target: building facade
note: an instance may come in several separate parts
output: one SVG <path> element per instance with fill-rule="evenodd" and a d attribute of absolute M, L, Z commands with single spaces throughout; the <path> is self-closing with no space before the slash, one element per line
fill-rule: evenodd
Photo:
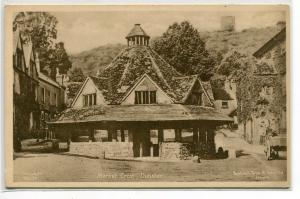
<path fill-rule="evenodd" d="M 36 63 L 38 74 L 39 83 L 38 90 L 38 100 L 40 113 L 40 117 L 39 124 L 40 122 L 39 131 L 39 137 L 48 139 L 52 139 L 55 137 L 48 131 L 48 127 L 47 123 L 57 117 L 57 115 L 61 112 L 66 108 L 65 93 L 65 87 L 59 84 L 55 81 L 41 72 L 40 70 L 40 66 L 38 56 L 36 56 Z"/>
<path fill-rule="evenodd" d="M 271 133 L 282 134 L 286 134 L 287 123 L 286 116 L 287 103 L 286 88 L 286 29 L 284 26 L 280 31 L 253 54 L 256 59 L 256 70 L 254 71 L 253 88 L 258 84 L 260 89 L 256 94 L 256 109 L 252 112 L 251 116 L 244 125 L 244 134 L 247 141 L 254 144 L 264 144 L 266 135 Z"/>
<path fill-rule="evenodd" d="M 164 159 L 185 159 L 195 155 L 205 157 L 215 153 L 214 138 L 214 131 L 216 126 L 231 123 L 232 118 L 217 111 L 214 107 L 214 99 L 211 86 L 199 79 L 197 75 L 189 76 L 183 76 L 179 73 L 147 45 L 150 37 L 145 32 L 137 23 L 127 36 L 128 45 L 104 70 L 98 77 L 89 76 L 81 86 L 69 108 L 55 121 L 48 123 L 56 136 L 70 141 L 70 151 L 74 153 L 100 153 L 107 158 L 133 158 L 156 157 Z"/>
<path fill-rule="evenodd" d="M 14 72 L 13 95 L 13 120 L 14 150 L 20 147 L 19 143 L 21 139 L 28 137 L 37 132 L 39 125 L 39 117 L 38 94 L 38 75 L 36 67 L 35 59 L 35 55 L 32 48 L 32 43 L 29 41 L 25 42 L 21 35 L 18 30 L 14 32 L 13 39 L 13 66 Z"/>
<path fill-rule="evenodd" d="M 40 65 L 38 55 L 34 50 L 31 41 L 22 37 L 19 31 L 17 29 L 14 33 L 13 65 L 14 71 L 13 102 L 14 141 L 15 149 L 20 148 L 20 141 L 24 139 L 36 137 L 43 138 L 45 137 L 52 138 L 47 135 L 47 126 L 46 122 L 48 122 L 61 112 L 65 107 L 65 89 L 55 81 L 40 72 Z"/>

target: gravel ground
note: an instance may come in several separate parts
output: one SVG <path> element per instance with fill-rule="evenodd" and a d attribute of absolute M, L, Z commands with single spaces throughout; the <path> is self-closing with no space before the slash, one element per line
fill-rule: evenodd
<path fill-rule="evenodd" d="M 208 181 L 285 181 L 287 177 L 286 168 L 287 170 L 287 160 L 281 160 L 265 161 L 263 155 L 255 154 L 243 154 L 235 159 L 209 160 L 202 160 L 201 163 L 183 162 L 151 162 L 123 161 L 96 159 L 68 155 L 63 153 L 59 154 L 45 153 L 36 154 L 32 153 L 16 153 L 14 161 L 14 180 L 17 182 L 80 182 L 115 181 L 167 181 L 172 182 L 179 181 L 183 182 Z"/>

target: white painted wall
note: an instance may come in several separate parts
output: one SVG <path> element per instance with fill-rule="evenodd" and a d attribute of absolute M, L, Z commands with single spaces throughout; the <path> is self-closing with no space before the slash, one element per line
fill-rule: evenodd
<path fill-rule="evenodd" d="M 129 95 L 122 103 L 122 105 L 129 105 L 134 104 L 135 100 L 135 91 L 156 91 L 157 103 L 160 104 L 171 104 L 172 102 L 170 98 L 160 89 L 150 80 L 148 76 L 145 76 L 144 78 L 135 88 Z"/>
<path fill-rule="evenodd" d="M 97 95 L 97 101 L 96 103 L 97 105 L 106 104 L 106 103 L 101 91 L 98 89 L 97 88 L 93 81 L 89 78 L 86 83 L 84 87 L 79 96 L 73 104 L 72 108 L 80 108 L 84 106 L 84 95 L 96 93 Z"/>
<path fill-rule="evenodd" d="M 228 115 L 237 108 L 237 104 L 235 100 L 215 100 L 214 103 L 214 107 L 222 113 L 224 113 L 224 114 Z M 228 108 L 226 109 L 222 108 L 222 101 L 227 101 L 228 103 Z"/>

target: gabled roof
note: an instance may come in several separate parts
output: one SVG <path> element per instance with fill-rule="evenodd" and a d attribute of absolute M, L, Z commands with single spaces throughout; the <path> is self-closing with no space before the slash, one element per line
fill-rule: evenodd
<path fill-rule="evenodd" d="M 142 36 L 149 37 L 149 35 L 141 28 L 140 24 L 135 24 L 134 26 L 126 37 L 127 38 L 135 36 Z"/>
<path fill-rule="evenodd" d="M 30 64 L 30 61 L 31 59 L 34 60 L 33 50 L 33 46 L 31 42 L 27 42 L 26 44 L 23 44 L 23 50 L 24 54 L 25 62 L 26 67 L 29 68 Z"/>
<path fill-rule="evenodd" d="M 215 110 L 216 109 L 197 106 L 190 105 L 172 104 L 164 104 L 162 105 L 121 105 L 123 106 L 115 105 L 101 105 L 76 109 L 77 108 L 70 108 L 64 111 L 58 120 L 54 122 L 50 122 L 50 124 L 80 123 L 85 122 L 119 121 L 117 122 L 124 121 L 187 121 L 204 120 L 226 122 L 231 122 L 234 120 L 232 118 Z"/>
<path fill-rule="evenodd" d="M 173 85 L 171 86 L 173 86 L 175 90 L 174 90 L 176 94 L 176 100 L 181 103 L 184 103 L 192 89 L 194 85 L 198 78 L 198 76 L 196 75 L 192 75 L 190 76 L 178 77 L 174 77 Z"/>
<path fill-rule="evenodd" d="M 41 72 L 38 72 L 38 75 L 39 79 L 43 80 L 45 82 L 54 86 L 58 88 L 62 88 L 57 82 L 52 79 Z"/>
<path fill-rule="evenodd" d="M 252 55 L 257 58 L 260 58 L 265 55 L 264 54 L 274 48 L 274 46 L 275 46 L 279 43 L 285 40 L 286 38 L 286 28 L 283 28 L 282 30 L 273 37 L 260 48 Z"/>
<path fill-rule="evenodd" d="M 20 41 L 21 39 L 19 30 L 17 28 L 17 30 L 13 32 L 13 53 L 14 55 L 18 47 L 21 47 L 21 43 Z"/>
<path fill-rule="evenodd" d="M 176 94 L 173 87 L 174 77 L 182 76 L 174 68 L 167 63 L 148 46 L 130 46 L 125 49 L 105 68 L 101 74 L 100 78 L 107 78 L 110 86 L 111 91 L 109 95 L 104 94 L 105 100 L 112 104 L 118 104 L 121 102 L 122 98 L 136 83 L 145 73 L 174 101 L 176 101 Z M 118 90 L 124 90 L 125 87 L 127 89 L 122 93 L 118 92 Z"/>
<path fill-rule="evenodd" d="M 108 78 L 102 78 L 104 77 L 100 78 L 102 77 L 89 76 L 94 83 L 96 87 L 100 90 L 105 91 L 103 92 L 108 92 L 108 84 L 109 86 Z"/>
<path fill-rule="evenodd" d="M 164 94 L 165 94 L 166 97 L 170 99 L 170 101 L 174 101 L 157 85 L 147 74 L 145 74 L 134 84 L 135 85 L 131 87 L 129 91 L 129 89 L 126 90 L 128 90 L 125 94 L 121 101 L 122 102 L 130 95 L 135 88 L 139 86 L 141 82 L 147 78 L 152 84 L 153 84 L 154 88 L 158 89 Z"/>
<path fill-rule="evenodd" d="M 160 89 L 175 103 L 184 103 L 191 90 L 197 81 L 198 80 L 200 85 L 208 99 L 209 103 L 212 105 L 213 98 L 210 83 L 202 82 L 197 75 L 187 76 L 184 77 L 148 46 L 129 46 L 121 51 L 119 55 L 115 57 L 111 63 L 103 70 L 99 77 L 89 77 L 102 92 L 105 100 L 108 104 L 121 104 L 133 89 L 144 76 L 147 76 Z M 84 87 L 83 83 L 82 87 Z"/>
<path fill-rule="evenodd" d="M 233 100 L 230 95 L 226 92 L 226 90 L 219 88 L 213 88 L 212 91 L 213 91 L 213 95 L 215 100 Z"/>

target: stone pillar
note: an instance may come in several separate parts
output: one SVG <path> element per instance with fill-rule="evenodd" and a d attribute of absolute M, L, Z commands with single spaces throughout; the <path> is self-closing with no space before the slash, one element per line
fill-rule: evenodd
<path fill-rule="evenodd" d="M 125 142 L 125 137 L 124 130 L 121 130 L 121 142 Z"/>
<path fill-rule="evenodd" d="M 175 141 L 177 142 L 181 142 L 182 141 L 181 130 L 182 129 L 175 129 Z"/>
<path fill-rule="evenodd" d="M 198 129 L 197 127 L 193 127 L 193 139 L 194 147 L 195 155 L 198 155 L 199 153 L 199 138 Z"/>
<path fill-rule="evenodd" d="M 159 129 L 158 132 L 158 140 L 159 144 L 161 142 L 163 142 L 164 138 L 163 134 L 163 130 L 161 129 Z"/>
<path fill-rule="evenodd" d="M 134 43 L 136 46 L 137 42 L 137 37 L 134 37 L 134 41 L 135 39 Z"/>
<path fill-rule="evenodd" d="M 139 153 L 140 157 L 143 157 L 143 144 L 144 143 L 140 142 L 139 147 L 140 147 L 139 151 L 140 155 Z"/>
<path fill-rule="evenodd" d="M 108 129 L 108 141 L 111 142 L 112 140 L 112 129 Z"/>
<path fill-rule="evenodd" d="M 153 145 L 151 145 L 150 150 L 150 156 L 153 157 Z"/>
<path fill-rule="evenodd" d="M 89 130 L 89 142 L 93 142 L 94 140 L 94 129 L 90 127 Z"/>
<path fill-rule="evenodd" d="M 198 129 L 199 128 L 194 127 L 193 130 L 193 141 L 194 143 L 198 143 L 199 142 Z"/>

